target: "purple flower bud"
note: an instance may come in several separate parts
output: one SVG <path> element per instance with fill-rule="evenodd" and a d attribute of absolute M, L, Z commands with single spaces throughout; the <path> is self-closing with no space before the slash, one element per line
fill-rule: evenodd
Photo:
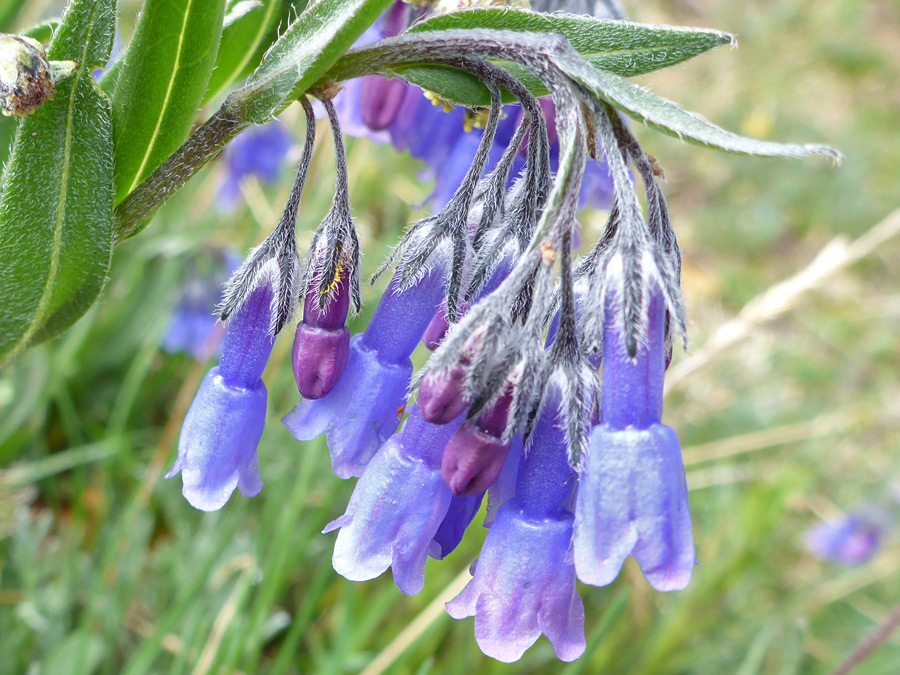
<path fill-rule="evenodd" d="M 441 477 L 439 468 L 441 452 L 456 428 L 455 424 L 441 426 L 428 424 L 414 406 L 403 431 L 391 437 L 378 451 L 366 468 L 355 488 L 345 514 L 328 525 L 325 532 L 340 528 L 333 555 L 333 568 L 349 580 L 360 581 L 372 579 L 391 567 L 397 585 L 405 594 L 416 594 L 423 588 L 425 563 L 429 552 L 436 556 L 441 555 L 440 546 L 433 541 L 450 505 L 451 495 Z"/>
<path fill-rule="evenodd" d="M 412 374 L 412 364 L 409 358 L 419 341 L 443 294 L 443 273 L 436 267 L 414 285 L 401 291 L 393 280 L 385 292 L 365 332 L 351 340 L 350 352 L 344 374 L 330 392 L 321 399 L 303 399 L 282 421 L 298 440 L 309 440 L 326 433 L 335 473 L 342 478 L 361 476 L 367 464 L 384 441 L 395 432 L 404 411 L 407 390 Z"/>
<path fill-rule="evenodd" d="M 483 433 L 467 422 L 454 434 L 444 451 L 442 463 L 442 474 L 445 482 L 455 497 L 466 497 L 482 494 L 493 484 L 499 475 L 510 447 L 510 443 L 505 443 L 493 436 Z"/>
<path fill-rule="evenodd" d="M 321 399 L 331 392 L 341 377 L 348 363 L 350 352 L 350 334 L 347 326 L 336 330 L 328 330 L 312 327 L 304 323 L 299 323 L 292 349 L 292 365 L 296 383 L 300 394 L 306 399 Z"/>
<path fill-rule="evenodd" d="M 318 289 L 314 287 L 308 292 L 305 300 L 304 317 L 295 334 L 292 353 L 292 367 L 299 392 L 305 399 L 319 399 L 330 393 L 342 375 L 349 359 L 350 347 L 350 335 L 345 323 L 349 307 L 349 283 L 345 276 L 337 282 L 334 294 L 324 309 L 320 307 Z"/>
<path fill-rule="evenodd" d="M 442 462 L 442 476 L 455 497 L 472 496 L 483 493 L 494 483 L 503 468 L 510 446 L 510 442 L 503 442 L 501 438 L 506 429 L 509 410 L 512 399 L 512 392 L 507 392 L 495 402 L 485 408 L 475 420 L 467 420 L 451 438 L 444 451 Z"/>
<path fill-rule="evenodd" d="M 433 376 L 426 376 L 421 382 L 418 395 L 417 403 L 425 419 L 434 424 L 445 424 L 455 419 L 466 410 L 468 404 L 464 395 L 464 386 L 467 373 L 465 367 L 470 363 L 465 362 L 453 366 L 445 371 Z"/>
<path fill-rule="evenodd" d="M 475 639 L 485 654 L 504 662 L 516 662 L 543 632 L 552 643 L 557 657 L 567 662 L 579 657 L 585 649 L 583 604 L 575 588 L 575 572 L 569 554 L 574 519 L 566 507 L 576 484 L 575 474 L 568 463 L 565 439 L 555 410 L 557 402 L 551 401 L 545 407 L 535 428 L 532 446 L 520 465 L 516 497 L 499 508 L 476 565 L 473 578 L 460 595 L 447 603 L 448 614 L 457 619 L 475 615 Z"/>
<path fill-rule="evenodd" d="M 805 532 L 804 541 L 807 549 L 818 559 L 839 564 L 848 567 L 858 566 L 868 561 L 880 547 L 882 535 L 881 527 L 875 519 L 864 513 L 849 513 L 839 518 L 818 524 Z"/>
<path fill-rule="evenodd" d="M 271 290 L 266 286 L 255 290 L 228 323 L 220 366 L 213 368 L 206 376 L 185 418 L 179 441 L 178 458 L 167 478 L 182 473 L 184 495 L 193 507 L 206 511 L 217 510 L 225 504 L 236 487 L 246 496 L 251 497 L 260 492 L 262 484 L 259 476 L 257 450 L 265 422 L 267 395 L 266 387 L 260 378 L 272 349 L 274 338 L 269 334 Z"/>
<path fill-rule="evenodd" d="M 439 551 L 433 550 L 429 552 L 435 558 L 441 560 L 447 557 L 460 543 L 466 530 L 471 523 L 478 511 L 484 498 L 484 492 L 471 496 L 453 497 L 443 520 L 434 537 L 434 542 L 439 546 Z"/>
<path fill-rule="evenodd" d="M 398 113 L 406 95 L 407 85 L 405 81 L 398 78 L 390 79 L 378 76 L 370 76 L 363 78 L 360 89 L 360 110 L 363 123 L 374 131 L 381 131 L 390 127 Z"/>
<path fill-rule="evenodd" d="M 445 336 L 450 326 L 446 314 L 446 306 L 444 302 L 435 314 L 428 326 L 423 336 L 423 342 L 426 348 L 433 351 L 437 348 Z"/>

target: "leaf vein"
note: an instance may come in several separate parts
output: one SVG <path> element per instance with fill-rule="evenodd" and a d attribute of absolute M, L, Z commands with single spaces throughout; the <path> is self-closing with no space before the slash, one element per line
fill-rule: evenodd
<path fill-rule="evenodd" d="M 169 103 L 180 68 L 186 30 L 194 0 L 188 0 L 185 7 L 184 16 L 179 36 L 173 68 L 169 80 L 165 96 L 163 100 L 154 130 L 150 137 L 146 150 L 138 169 L 135 174 L 132 183 L 127 192 L 130 193 L 139 183 L 155 146 Z"/>

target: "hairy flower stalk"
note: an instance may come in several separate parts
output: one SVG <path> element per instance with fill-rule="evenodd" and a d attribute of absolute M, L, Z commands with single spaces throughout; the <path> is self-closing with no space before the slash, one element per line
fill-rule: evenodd
<path fill-rule="evenodd" d="M 241 267 L 232 275 L 226 286 L 220 310 L 220 319 L 224 321 L 237 312 L 255 288 L 265 282 L 269 283 L 272 289 L 272 299 L 270 332 L 276 336 L 292 317 L 296 306 L 297 288 L 300 282 L 300 262 L 296 242 L 296 222 L 299 205 L 309 167 L 315 135 L 315 119 L 311 104 L 305 97 L 300 100 L 306 116 L 307 126 L 306 142 L 289 198 L 279 222 L 262 244 L 251 250 Z"/>
<path fill-rule="evenodd" d="M 419 221 L 409 229 L 392 255 L 378 272 L 376 276 L 396 261 L 401 285 L 405 285 L 418 275 L 439 248 L 449 248 L 450 262 L 447 295 L 447 310 L 449 321 L 455 321 L 458 309 L 460 288 L 471 258 L 471 245 L 468 225 L 469 217 L 479 179 L 483 172 L 500 118 L 500 91 L 496 84 L 491 84 L 491 108 L 484 135 L 479 143 L 474 159 L 461 184 L 447 205 L 437 213 Z"/>

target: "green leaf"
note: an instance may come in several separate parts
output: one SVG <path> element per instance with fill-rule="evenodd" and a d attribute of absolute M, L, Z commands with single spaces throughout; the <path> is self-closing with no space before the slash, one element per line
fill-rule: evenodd
<path fill-rule="evenodd" d="M 221 95 L 234 81 L 247 76 L 258 63 L 261 57 L 260 48 L 270 37 L 281 15 L 282 5 L 281 0 L 232 0 L 227 8 L 224 27 L 215 66 L 203 102 L 211 101 Z"/>
<path fill-rule="evenodd" d="M 116 174 L 116 201 L 120 201 L 173 152 L 186 138 L 196 117 L 214 65 L 223 26 L 225 0 L 146 0 L 119 76 L 113 100 L 113 121 L 115 130 Z"/>
<path fill-rule="evenodd" d="M 12 143 L 14 139 L 17 127 L 17 119 L 0 115 L 0 181 L 5 173 L 6 163 L 10 153 Z"/>
<path fill-rule="evenodd" d="M 113 185 L 111 105 L 94 83 L 91 71 L 108 60 L 115 28 L 115 0 L 71 0 L 47 55 L 52 60 L 76 60 L 80 65 L 72 75 L 56 83 L 56 96 L 19 124 L 0 203 L 0 351 L 0 363 L 7 361 L 27 346 L 67 327 L 91 305 L 104 284 L 112 248 Z"/>
<path fill-rule="evenodd" d="M 486 29 L 562 35 L 593 67 L 628 77 L 643 74 L 678 64 L 717 46 L 735 43 L 732 35 L 714 30 L 651 25 L 570 15 L 550 15 L 512 9 L 477 9 L 437 16 L 409 28 L 408 34 L 440 30 L 463 30 Z M 397 74 L 413 84 L 434 92 L 443 98 L 465 105 L 488 106 L 491 99 L 486 88 L 473 75 L 448 67 L 418 65 L 395 70 Z M 496 61 L 539 97 L 548 92 L 528 70 L 514 63 Z"/>
<path fill-rule="evenodd" d="M 370 25 L 387 9 L 392 0 L 330 0 L 313 4 L 296 19 L 266 54 L 256 71 L 251 75 L 246 86 L 236 92 L 235 97 L 243 111 L 245 119 L 253 123 L 263 123 L 281 108 L 292 93 L 301 94 L 319 79 Z"/>
<path fill-rule="evenodd" d="M 829 156 L 837 165 L 844 159 L 840 152 L 828 146 L 812 144 L 786 144 L 747 138 L 722 129 L 698 114 L 686 111 L 677 104 L 657 96 L 613 74 L 582 67 L 565 64 L 571 76 L 589 87 L 608 103 L 637 120 L 677 138 L 701 145 L 740 154 L 773 157 L 803 157 L 813 155 Z"/>
<path fill-rule="evenodd" d="M 440 15 L 412 26 L 407 33 L 418 33 L 427 31 L 489 29 L 562 35 L 594 67 L 628 77 L 647 73 L 678 64 L 717 46 L 735 43 L 733 35 L 716 30 L 653 25 L 564 14 L 544 14 L 514 9 L 476 9 Z"/>
<path fill-rule="evenodd" d="M 25 31 L 22 35 L 33 38 L 44 44 L 49 43 L 53 36 L 59 25 L 59 18 L 45 21 L 32 27 Z"/>
<path fill-rule="evenodd" d="M 0 32 L 12 32 L 14 22 L 19 12 L 28 0 L 7 0 L 0 5 Z"/>

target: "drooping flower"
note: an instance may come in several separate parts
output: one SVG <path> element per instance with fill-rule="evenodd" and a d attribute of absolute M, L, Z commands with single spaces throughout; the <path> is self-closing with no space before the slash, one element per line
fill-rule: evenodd
<path fill-rule="evenodd" d="M 602 422 L 591 430 L 588 449 L 580 468 L 580 486 L 576 502 L 574 555 L 578 578 L 587 583 L 600 586 L 613 582 L 628 555 L 634 556 L 651 585 L 659 591 L 681 590 L 689 583 L 695 560 L 686 483 L 679 443 L 674 431 L 661 423 L 666 346 L 665 329 L 667 311 L 662 294 L 654 284 L 645 295 L 646 331 L 634 357 L 629 356 L 623 334 L 620 308 L 615 293 L 606 298 L 603 338 L 603 359 Z"/>
<path fill-rule="evenodd" d="M 503 662 L 515 662 L 543 633 L 550 640 L 558 658 L 567 662 L 578 658 L 585 649 L 583 605 L 575 587 L 575 572 L 570 553 L 574 519 L 567 507 L 577 483 L 577 475 L 569 464 L 564 432 L 560 429 L 557 409 L 558 397 L 547 402 L 535 428 L 530 448 L 520 463 L 515 497 L 499 508 L 475 566 L 473 578 L 462 592 L 447 604 L 447 612 L 456 619 L 475 616 L 475 640 L 485 654 Z"/>
<path fill-rule="evenodd" d="M 443 291 L 443 272 L 435 266 L 410 287 L 401 289 L 395 277 L 383 295 L 365 332 L 351 339 L 348 361 L 342 377 L 327 395 L 317 400 L 303 399 L 282 421 L 298 440 L 309 440 L 326 433 L 335 473 L 342 478 L 360 475 L 383 442 L 395 432 L 404 411 L 407 390 L 413 371 L 410 359 L 441 299 Z"/>
<path fill-rule="evenodd" d="M 450 489 L 443 482 L 440 470 L 441 452 L 458 424 L 436 425 L 428 423 L 413 405 L 405 428 L 384 443 L 369 463 L 356 486 L 345 513 L 326 527 L 325 532 L 340 528 L 333 553 L 333 567 L 340 574 L 351 580 L 360 581 L 374 578 L 391 567 L 397 585 L 405 594 L 416 594 L 423 588 L 425 563 L 429 552 L 441 558 L 439 546 L 434 539 L 451 503 Z"/>
<path fill-rule="evenodd" d="M 862 511 L 858 511 L 845 514 L 838 518 L 820 523 L 805 532 L 804 541 L 807 549 L 818 559 L 839 564 L 849 568 L 864 564 L 872 558 L 881 546 L 883 535 L 882 526 L 872 514 Z"/>
<path fill-rule="evenodd" d="M 181 472 L 184 495 L 193 507 L 206 511 L 218 510 L 227 502 L 236 487 L 248 498 L 260 493 L 262 485 L 259 475 L 257 449 L 265 423 L 267 391 L 261 377 L 275 340 L 270 333 L 272 291 L 266 285 L 253 292 L 241 308 L 228 322 L 220 365 L 211 369 L 205 378 L 186 415 L 179 441 L 178 458 L 167 479 Z"/>

